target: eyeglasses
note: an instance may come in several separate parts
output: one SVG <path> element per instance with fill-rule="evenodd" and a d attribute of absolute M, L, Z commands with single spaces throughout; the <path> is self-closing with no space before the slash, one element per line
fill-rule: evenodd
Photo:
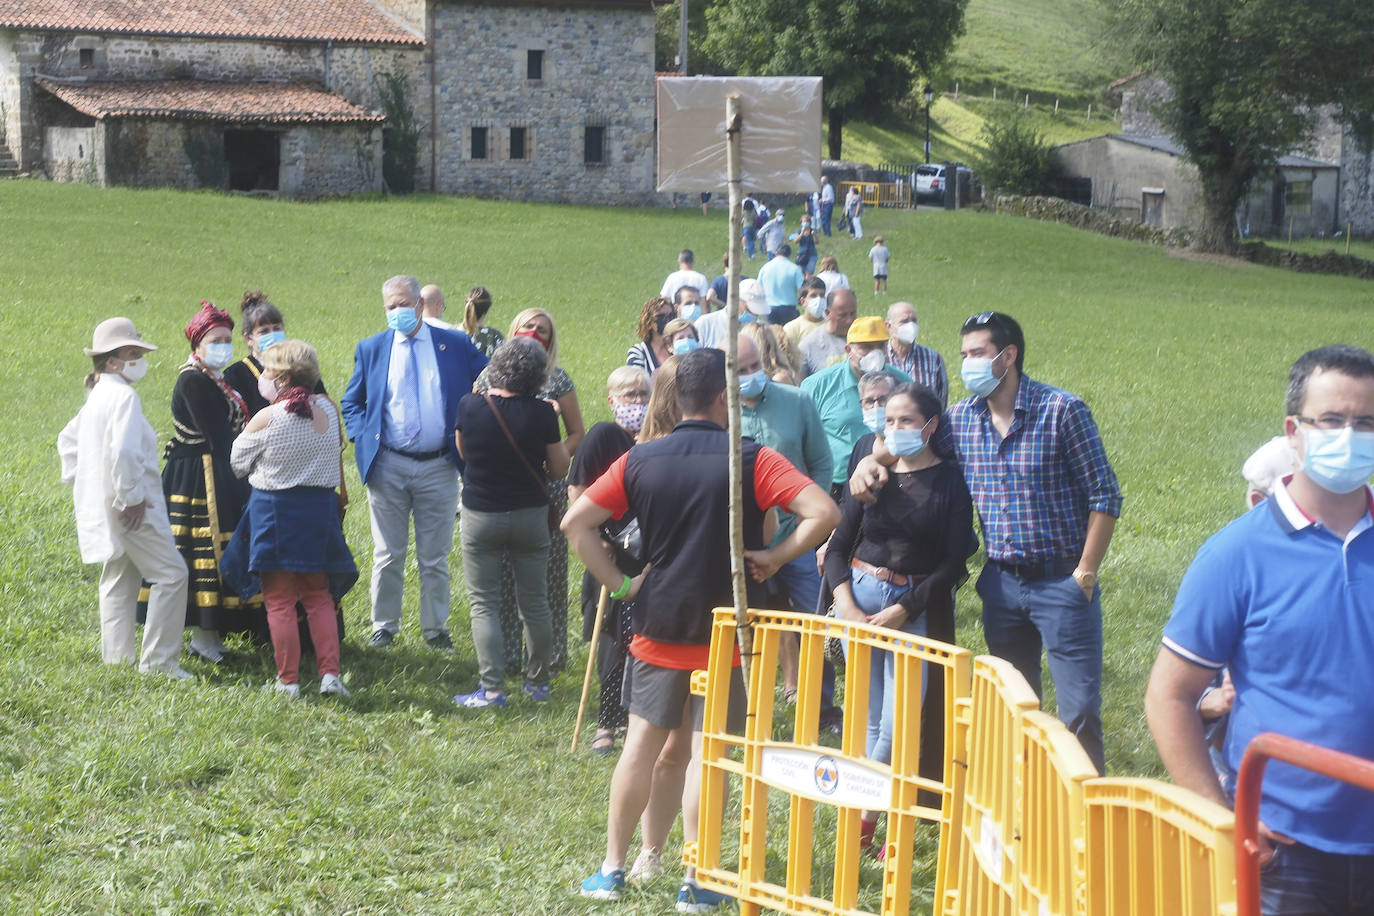
<path fill-rule="evenodd" d="M 963 323 L 961 333 L 967 333 L 972 330 L 992 325 L 1003 326 L 1002 317 L 997 311 L 985 311 L 971 316 Z"/>
<path fill-rule="evenodd" d="M 861 399 L 861 407 L 865 409 L 870 409 L 874 407 L 880 407 L 885 406 L 888 400 L 888 394 L 877 396 L 872 396 Z"/>
<path fill-rule="evenodd" d="M 1366 416 L 1355 418 L 1350 418 L 1337 414 L 1325 414 L 1320 417 L 1313 418 L 1295 415 L 1296 419 L 1301 423 L 1326 431 L 1338 431 L 1348 427 L 1357 432 L 1366 433 L 1374 432 L 1374 417 Z"/>

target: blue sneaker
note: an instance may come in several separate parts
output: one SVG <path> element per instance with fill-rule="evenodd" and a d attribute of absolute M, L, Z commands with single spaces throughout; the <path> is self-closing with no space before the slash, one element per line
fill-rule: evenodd
<path fill-rule="evenodd" d="M 595 872 L 582 883 L 580 891 L 581 896 L 599 900 L 615 901 L 620 899 L 625 887 L 625 874 L 624 869 L 617 869 L 607 876 L 599 867 Z"/>
<path fill-rule="evenodd" d="M 454 700 L 455 704 L 465 708 L 486 708 L 490 707 L 501 708 L 506 706 L 507 694 L 503 691 L 496 692 L 493 696 L 479 684 L 477 688 L 473 693 L 464 695 L 455 695 Z"/>
<path fill-rule="evenodd" d="M 522 689 L 524 694 L 534 701 L 541 703 L 548 702 L 551 694 L 549 685 L 536 685 L 526 682 Z"/>
<path fill-rule="evenodd" d="M 700 887 L 692 883 L 685 882 L 681 885 L 676 902 L 676 911 L 686 913 L 706 913 L 715 911 L 720 905 L 733 899 L 728 895 Z"/>

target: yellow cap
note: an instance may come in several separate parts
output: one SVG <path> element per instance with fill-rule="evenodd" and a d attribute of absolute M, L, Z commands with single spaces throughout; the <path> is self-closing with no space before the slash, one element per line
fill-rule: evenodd
<path fill-rule="evenodd" d="M 847 343 L 880 343 L 888 341 L 889 336 L 884 319 L 880 317 L 866 316 L 856 318 L 850 327 L 847 334 Z"/>

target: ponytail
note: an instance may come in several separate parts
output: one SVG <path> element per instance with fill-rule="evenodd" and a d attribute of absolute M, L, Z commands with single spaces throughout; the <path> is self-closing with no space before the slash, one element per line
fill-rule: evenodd
<path fill-rule="evenodd" d="M 481 325 L 483 319 L 491 308 L 492 302 L 491 293 L 484 287 L 478 286 L 472 288 L 467 295 L 465 304 L 463 326 L 466 333 L 471 337 L 475 336 L 476 332 Z"/>
<path fill-rule="evenodd" d="M 105 370 L 106 363 L 111 353 L 102 353 L 91 356 L 93 367 L 91 372 L 86 375 L 84 379 L 84 385 L 87 390 L 93 389 L 100 376 Z"/>

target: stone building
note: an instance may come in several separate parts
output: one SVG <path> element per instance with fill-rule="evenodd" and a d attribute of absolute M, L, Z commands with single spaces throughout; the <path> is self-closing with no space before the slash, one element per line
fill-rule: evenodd
<path fill-rule="evenodd" d="M 206 187 L 274 191 L 303 197 L 381 188 L 382 118 L 376 111 L 375 75 L 380 72 L 414 72 L 423 56 L 423 36 L 366 0 L 127 0 L 120 4 L 92 4 L 71 0 L 0 0 L 0 105 L 4 106 L 4 139 L 22 170 L 45 170 L 53 179 L 146 186 Z"/>
<path fill-rule="evenodd" d="M 400 149 L 397 124 L 383 124 L 379 88 L 388 74 L 404 79 L 404 107 L 419 151 L 411 175 L 415 189 L 510 199 L 595 203 L 651 203 L 662 199 L 654 190 L 654 16 L 650 0 L 128 0 L 118 4 L 93 4 L 77 0 L 0 0 L 0 135 L 24 171 L 46 170 L 53 179 L 141 185 L 205 186 L 309 196 L 382 188 L 384 146 Z"/>

